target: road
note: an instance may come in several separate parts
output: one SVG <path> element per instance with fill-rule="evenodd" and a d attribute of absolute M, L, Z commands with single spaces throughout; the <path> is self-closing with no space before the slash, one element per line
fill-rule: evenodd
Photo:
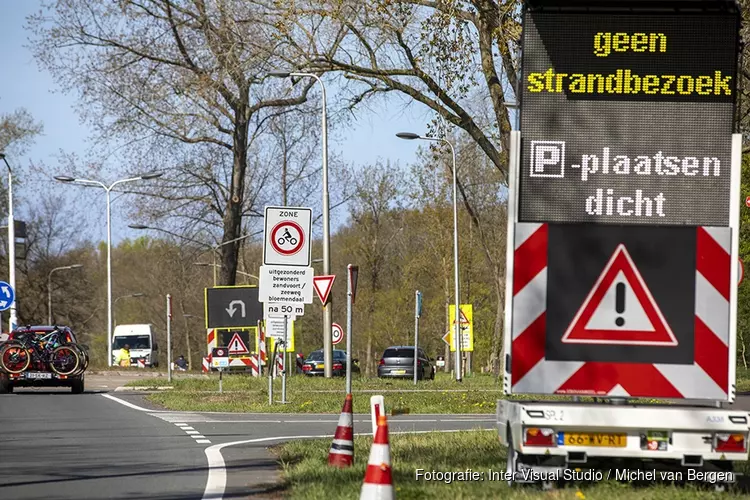
<path fill-rule="evenodd" d="M 86 394 L 72 395 L 66 390 L 18 389 L 15 394 L 0 395 L 0 420 L 2 427 L 0 442 L 0 498 L 20 500 L 104 499 L 171 499 L 246 498 L 253 493 L 264 499 L 274 490 L 279 466 L 267 449 L 272 444 L 301 437 L 331 437 L 335 430 L 339 415 L 301 414 L 239 414 L 160 411 L 147 403 L 141 394 L 113 392 L 119 380 L 112 377 L 88 377 Z M 400 432 L 493 428 L 494 415 L 401 415 L 388 418 L 391 433 Z M 355 433 L 372 433 L 369 416 L 354 415 Z"/>

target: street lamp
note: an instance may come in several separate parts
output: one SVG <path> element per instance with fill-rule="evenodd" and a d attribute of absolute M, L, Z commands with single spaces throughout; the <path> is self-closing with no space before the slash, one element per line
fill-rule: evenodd
<path fill-rule="evenodd" d="M 456 381 L 460 382 L 462 380 L 461 371 L 461 345 L 460 324 L 459 320 L 460 316 L 459 273 L 458 246 L 457 174 L 455 149 L 452 143 L 446 139 L 421 136 L 417 134 L 408 132 L 396 133 L 396 137 L 407 140 L 421 140 L 446 143 L 450 148 L 452 155 L 453 191 L 453 223 L 454 277 L 455 311 L 454 326 L 455 361 L 454 366 Z"/>
<path fill-rule="evenodd" d="M 16 302 L 15 298 L 18 294 L 16 286 L 15 238 L 15 227 L 13 207 L 12 184 L 12 170 L 8 162 L 4 153 L 0 153 L 0 157 L 4 162 L 8 170 L 8 248 L 9 270 L 9 283 L 14 292 L 14 299 L 10 306 L 9 331 L 13 331 L 17 325 L 17 319 Z"/>
<path fill-rule="evenodd" d="M 52 293 L 52 276 L 55 271 L 83 268 L 83 264 L 73 264 L 75 265 L 63 266 L 54 268 L 49 272 L 48 277 L 48 325 L 53 325 Z"/>
<path fill-rule="evenodd" d="M 112 317 L 114 325 L 116 326 L 115 314 L 116 310 L 116 305 L 119 300 L 125 298 L 132 298 L 143 297 L 147 294 L 138 292 L 117 297 L 114 301 L 113 304 L 113 312 Z"/>
<path fill-rule="evenodd" d="M 107 301 L 108 317 L 107 321 L 108 361 L 108 366 L 112 367 L 112 280 L 111 257 L 111 192 L 113 188 L 119 184 L 141 180 L 151 180 L 162 176 L 163 174 L 159 172 L 153 172 L 134 177 L 121 179 L 114 182 L 108 186 L 100 181 L 84 179 L 79 179 L 68 176 L 55 176 L 54 178 L 60 182 L 102 187 L 106 193 L 107 242 Z"/>
<path fill-rule="evenodd" d="M 322 93 L 322 120 L 321 124 L 322 130 L 322 187 L 323 191 L 322 195 L 323 251 L 323 275 L 329 275 L 331 271 L 330 248 L 329 198 L 328 179 L 328 155 L 326 90 L 322 80 L 316 75 L 312 73 L 275 71 L 268 74 L 271 76 L 280 78 L 299 77 L 313 78 L 320 84 Z M 323 305 L 324 355 L 324 376 L 330 379 L 333 375 L 332 366 L 333 348 L 332 337 L 332 295 L 329 295 L 328 303 Z"/>
<path fill-rule="evenodd" d="M 262 233 L 265 231 L 263 230 L 258 231 L 241 236 L 213 246 L 162 228 L 154 227 L 141 224 L 130 224 L 128 227 L 139 230 L 153 230 L 165 233 L 178 238 L 186 240 L 211 249 L 213 252 L 213 276 L 213 286 L 216 287 L 217 283 L 217 278 L 216 269 L 221 267 L 216 262 L 216 254 L 219 248 L 228 244 L 248 238 Z M 244 274 L 237 269 L 236 274 Z"/>

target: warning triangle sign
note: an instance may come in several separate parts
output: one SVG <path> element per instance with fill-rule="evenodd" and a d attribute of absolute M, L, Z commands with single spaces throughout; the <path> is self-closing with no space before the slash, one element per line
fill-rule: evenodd
<path fill-rule="evenodd" d="M 470 325 L 470 321 L 467 318 L 463 310 L 459 309 L 460 314 L 459 317 L 459 325 Z"/>
<path fill-rule="evenodd" d="M 323 305 L 327 303 L 330 292 L 332 288 L 332 285 L 335 279 L 335 275 L 324 275 L 320 276 L 313 276 L 313 286 Z"/>
<path fill-rule="evenodd" d="M 563 343 L 660 346 L 676 346 L 678 342 L 624 245 L 620 244 L 615 251 L 562 338 Z"/>
<path fill-rule="evenodd" d="M 230 355 L 237 354 L 248 354 L 249 351 L 246 345 L 238 333 L 234 333 L 229 343 L 228 348 Z"/>

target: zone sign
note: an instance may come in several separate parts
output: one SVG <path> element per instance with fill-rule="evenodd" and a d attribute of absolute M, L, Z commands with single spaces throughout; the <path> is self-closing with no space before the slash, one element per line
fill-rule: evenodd
<path fill-rule="evenodd" d="M 265 210 L 264 265 L 301 266 L 310 267 L 311 249 L 310 243 L 311 231 L 312 209 L 301 207 L 278 207 L 266 206 Z"/>

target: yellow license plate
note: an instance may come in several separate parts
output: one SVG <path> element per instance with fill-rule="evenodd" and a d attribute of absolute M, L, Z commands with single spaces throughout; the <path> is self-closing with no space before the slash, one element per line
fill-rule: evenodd
<path fill-rule="evenodd" d="M 626 447 L 627 439 L 627 434 L 596 433 L 564 433 L 564 445 L 571 446 L 613 447 L 618 448 Z"/>
<path fill-rule="evenodd" d="M 404 375 L 406 372 L 406 370 L 392 370 L 392 374 L 400 375 Z"/>
<path fill-rule="evenodd" d="M 322 369 L 324 368 L 324 364 L 318 364 L 316 365 L 317 369 Z"/>

